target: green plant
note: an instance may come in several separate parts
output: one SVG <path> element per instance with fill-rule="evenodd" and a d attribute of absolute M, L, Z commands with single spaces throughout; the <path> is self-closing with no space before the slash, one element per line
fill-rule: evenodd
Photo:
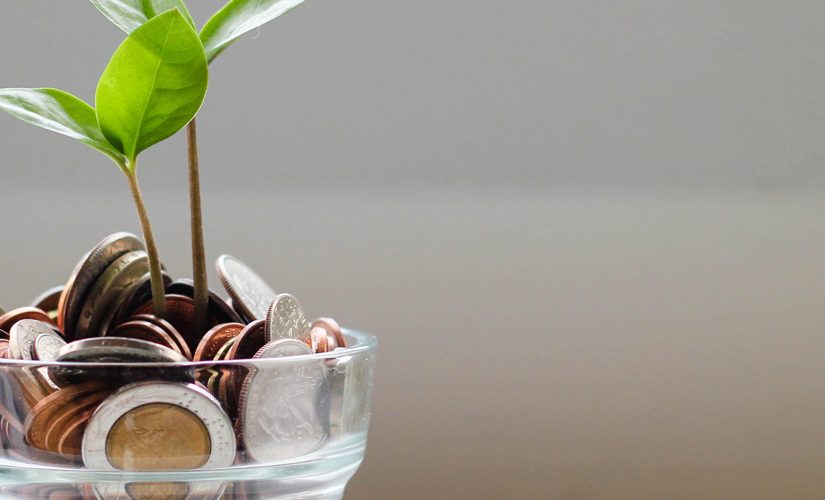
<path fill-rule="evenodd" d="M 305 0 L 231 0 L 205 23 L 200 33 L 207 59 L 210 63 L 230 45 L 243 35 L 281 16 L 301 4 Z M 196 119 L 192 119 L 187 128 L 188 158 L 193 276 L 194 280 L 195 330 L 201 332 L 206 321 L 208 293 L 201 201 Z M 116 26 L 128 34 L 160 13 L 176 7 L 194 28 L 195 24 L 182 0 L 90 0 L 93 5 Z"/>
<path fill-rule="evenodd" d="M 149 258 L 153 301 L 156 313 L 162 317 L 166 312 L 160 261 L 154 236 L 137 178 L 137 159 L 141 152 L 176 133 L 195 117 L 205 97 L 208 81 L 208 64 L 203 46 L 184 7 L 169 10 L 146 21 L 135 28 L 115 52 L 99 80 L 95 96 L 95 108 L 69 93 L 55 89 L 0 89 L 0 108 L 28 123 L 74 138 L 104 154 L 114 161 L 126 176 L 138 214 Z M 164 3 L 178 7 L 179 2 L 155 2 L 159 5 Z M 128 2 L 114 2 L 125 6 Z"/>

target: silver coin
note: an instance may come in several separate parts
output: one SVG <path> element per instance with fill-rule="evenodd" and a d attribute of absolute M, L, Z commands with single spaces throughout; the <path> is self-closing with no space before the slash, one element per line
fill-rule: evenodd
<path fill-rule="evenodd" d="M 36 353 L 38 360 L 46 362 L 52 362 L 57 360 L 61 348 L 67 344 L 60 336 L 53 332 L 38 335 L 33 346 L 33 353 Z"/>
<path fill-rule="evenodd" d="M 72 339 L 82 339 L 88 336 L 97 336 L 106 332 L 99 332 L 100 325 L 103 320 L 117 303 L 119 297 L 130 285 L 144 277 L 149 271 L 149 264 L 146 252 L 140 250 L 127 253 L 117 258 L 103 273 L 96 281 L 88 293 L 83 303 L 73 334 Z"/>
<path fill-rule="evenodd" d="M 177 406 L 190 412 L 199 418 L 208 431 L 211 444 L 210 456 L 199 469 L 221 468 L 230 466 L 235 461 L 236 443 L 231 421 L 214 397 L 197 385 L 166 382 L 141 382 L 125 386 L 104 401 L 93 414 L 85 431 L 82 444 L 82 458 L 86 467 L 93 470 L 117 470 L 107 457 L 107 438 L 111 429 L 119 419 L 133 409 L 150 404 L 167 404 Z M 155 428 L 150 432 L 159 432 Z"/>
<path fill-rule="evenodd" d="M 66 285 L 64 293 L 61 298 L 59 310 L 60 314 L 59 325 L 65 332 L 73 332 L 77 318 L 86 295 L 97 279 L 112 262 L 125 253 L 138 250 L 145 250 L 143 243 L 134 235 L 127 233 L 115 233 L 105 238 L 79 261 Z"/>
<path fill-rule="evenodd" d="M 247 321 L 262 319 L 266 316 L 270 304 L 275 299 L 276 294 L 272 289 L 261 277 L 245 264 L 238 259 L 228 255 L 222 255 L 217 260 L 216 267 L 219 278 L 232 300 L 234 306 Z"/>
<path fill-rule="evenodd" d="M 275 363 L 260 362 L 244 381 L 239 402 L 238 429 L 248 457 L 258 462 L 267 463 L 299 457 L 319 448 L 326 440 L 329 434 L 329 391 L 325 378 L 325 369 L 322 361 L 310 359 Z M 286 357 L 301 354 L 311 354 L 311 349 L 300 341 L 293 339 L 281 339 L 264 346 L 256 356 Z"/>
<path fill-rule="evenodd" d="M 38 336 L 43 335 L 47 335 L 58 336 L 49 324 L 38 320 L 25 319 L 19 321 L 13 325 L 9 333 L 9 355 L 12 359 L 27 360 L 32 360 L 32 348 Z"/>
<path fill-rule="evenodd" d="M 71 342 L 60 349 L 56 362 L 65 362 L 118 363 L 125 362 L 159 363 L 166 362 L 179 362 L 184 363 L 188 361 L 184 356 L 172 349 L 152 342 L 136 339 L 117 337 L 97 337 Z"/>
<path fill-rule="evenodd" d="M 267 340 L 276 340 L 282 338 L 290 338 L 302 340 L 307 339 L 310 326 L 297 299 L 292 295 L 284 293 L 279 295 L 273 300 L 268 309 L 266 317 L 266 336 Z"/>

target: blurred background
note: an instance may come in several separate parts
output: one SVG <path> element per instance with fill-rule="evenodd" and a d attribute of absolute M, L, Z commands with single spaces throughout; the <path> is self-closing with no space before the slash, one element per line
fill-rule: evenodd
<path fill-rule="evenodd" d="M 327 315 L 381 337 L 369 455 L 348 489 L 348 498 L 814 498 L 825 490 L 825 179 L 825 3 L 802 1 L 526 1 L 506 3 L 468 0 L 401 2 L 349 1 L 308 3 L 227 50 L 213 65 L 209 95 L 199 119 L 207 246 L 210 262 L 221 253 L 233 253 L 254 267 L 278 290 L 294 293 L 311 316 Z M 45 288 L 64 282 L 80 256 L 104 236 L 118 230 L 139 231 L 125 182 L 116 167 L 92 150 L 3 116 L 0 120 L 1 303 L 7 307 L 26 304 Z M 6 5 L 0 18 L 0 86 L 59 86 L 92 102 L 97 79 L 123 35 L 85 1 L 32 0 Z M 179 135 L 143 155 L 139 171 L 164 260 L 174 276 L 190 276 L 185 141 Z M 201 23 L 224 2 L 219 0 L 189 1 L 194 17 Z"/>

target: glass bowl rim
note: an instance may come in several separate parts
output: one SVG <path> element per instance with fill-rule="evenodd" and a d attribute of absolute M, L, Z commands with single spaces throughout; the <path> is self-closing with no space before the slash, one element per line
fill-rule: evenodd
<path fill-rule="evenodd" d="M 342 328 L 345 336 L 356 341 L 352 347 L 342 348 L 327 352 L 276 358 L 258 358 L 215 361 L 211 360 L 201 361 L 174 362 L 67 362 L 7 359 L 0 359 L 0 368 L 38 368 L 57 367 L 93 370 L 107 368 L 141 368 L 190 369 L 216 367 L 249 366 L 259 367 L 286 365 L 316 360 L 329 360 L 360 355 L 378 349 L 378 340 L 376 336 L 362 331 L 348 328 Z"/>

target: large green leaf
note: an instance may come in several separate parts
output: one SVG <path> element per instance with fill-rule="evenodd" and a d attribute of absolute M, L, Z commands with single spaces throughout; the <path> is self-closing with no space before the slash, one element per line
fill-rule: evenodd
<path fill-rule="evenodd" d="M 283 15 L 301 4 L 305 0 L 231 0 L 207 22 L 200 33 L 208 58 L 210 62 L 232 43 L 244 34 L 261 26 Z"/>
<path fill-rule="evenodd" d="M 96 94 L 97 115 L 100 128 L 106 138 L 128 158 L 131 169 L 137 155 L 147 148 L 171 136 L 192 120 L 197 113 L 205 97 L 208 79 L 208 67 L 202 44 L 193 28 L 177 10 L 171 10 L 152 19 L 136 30 L 117 49 L 99 81 Z"/>
<path fill-rule="evenodd" d="M 188 22 L 194 27 L 195 24 L 183 0 L 90 0 L 93 5 L 106 17 L 120 29 L 129 34 L 149 20 L 166 11 L 177 8 Z"/>
<path fill-rule="evenodd" d="M 0 89 L 0 108 L 12 115 L 31 124 L 78 140 L 110 157 L 118 163 L 123 163 L 123 155 L 109 143 L 99 130 L 95 110 L 86 102 L 66 92 L 57 89 L 45 88 L 37 89 L 12 88 L 8 89 Z"/>

